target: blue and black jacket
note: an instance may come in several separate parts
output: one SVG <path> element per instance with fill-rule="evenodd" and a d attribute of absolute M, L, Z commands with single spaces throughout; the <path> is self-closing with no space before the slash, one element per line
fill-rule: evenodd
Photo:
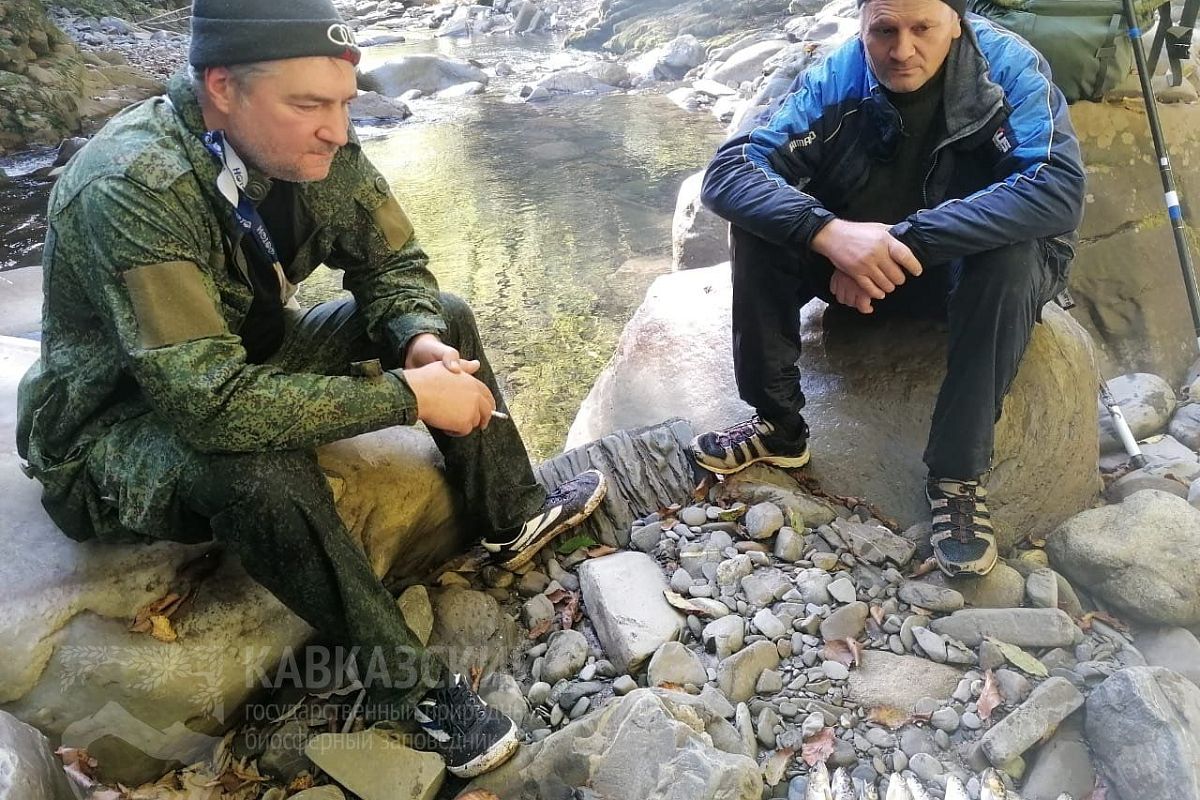
<path fill-rule="evenodd" d="M 1086 173 L 1063 95 L 1053 83 L 1047 62 L 1023 39 L 978 16 L 968 15 L 946 62 L 945 137 L 934 149 L 924 178 L 925 207 L 893 227 L 892 233 L 909 247 L 924 265 L 938 264 L 1019 242 L 1071 234 L 1081 220 Z M 857 36 L 798 77 L 781 103 L 765 112 L 759 126 L 724 143 L 708 168 L 703 183 L 702 202 L 732 223 L 773 244 L 807 251 L 813 238 L 866 183 L 873 161 L 889 158 L 901 135 L 901 118 L 871 71 L 862 40 Z"/>

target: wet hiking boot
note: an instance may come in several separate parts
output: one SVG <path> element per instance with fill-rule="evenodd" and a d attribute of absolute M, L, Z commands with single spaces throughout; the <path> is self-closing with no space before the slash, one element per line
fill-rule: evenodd
<path fill-rule="evenodd" d="M 707 432 L 696 437 L 691 444 L 691 452 L 698 465 L 709 471 L 721 474 L 733 474 L 758 461 L 785 468 L 799 468 L 809 463 L 810 455 L 807 444 L 808 428 L 802 422 L 802 430 L 794 440 L 778 434 L 774 425 L 758 416 L 722 430 Z"/>
<path fill-rule="evenodd" d="M 949 576 L 966 575 L 985 575 L 995 566 L 997 559 L 996 541 L 986 503 L 987 492 L 977 480 L 966 481 L 931 477 L 927 483 L 927 494 L 932 514 L 932 533 L 930 541 L 939 568 Z"/>
<path fill-rule="evenodd" d="M 533 558 L 540 549 L 566 530 L 581 523 L 596 509 L 606 494 L 607 486 L 605 478 L 599 471 L 593 469 L 583 472 L 562 484 L 549 495 L 538 514 L 527 521 L 513 539 L 503 542 L 484 540 L 482 544 L 492 555 L 492 560 L 501 567 L 510 571 L 519 568 Z"/>
<path fill-rule="evenodd" d="M 509 759 L 519 746 L 517 725 L 510 718 L 490 707 L 471 690 L 461 675 L 455 674 L 448 679 L 448 686 L 431 689 L 416 706 L 414 718 L 427 736 L 427 749 L 441 756 L 450 772 L 461 778 L 472 778 L 496 768 Z"/>

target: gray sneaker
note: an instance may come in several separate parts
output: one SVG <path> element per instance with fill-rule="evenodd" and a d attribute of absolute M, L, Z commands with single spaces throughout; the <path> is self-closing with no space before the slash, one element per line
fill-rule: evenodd
<path fill-rule="evenodd" d="M 597 470 L 591 468 L 562 484 L 549 495 L 539 512 L 527 521 L 513 538 L 505 541 L 483 540 L 482 545 L 491 555 L 493 561 L 506 570 L 515 570 L 533 558 L 538 551 L 560 534 L 584 521 L 598 506 L 606 494 L 607 486 L 604 476 Z"/>

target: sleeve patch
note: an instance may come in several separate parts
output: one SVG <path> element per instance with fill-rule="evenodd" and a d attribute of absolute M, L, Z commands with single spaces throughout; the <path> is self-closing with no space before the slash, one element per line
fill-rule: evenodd
<path fill-rule="evenodd" d="M 411 223 L 395 198 L 390 196 L 374 211 L 374 218 L 384 235 L 390 247 L 396 251 L 403 249 L 413 237 L 414 230 Z"/>
<path fill-rule="evenodd" d="M 192 262 L 175 261 L 137 267 L 123 273 L 138 326 L 141 344 L 145 349 L 154 349 L 226 333 L 228 329 L 225 321 L 207 291 L 199 268 Z"/>

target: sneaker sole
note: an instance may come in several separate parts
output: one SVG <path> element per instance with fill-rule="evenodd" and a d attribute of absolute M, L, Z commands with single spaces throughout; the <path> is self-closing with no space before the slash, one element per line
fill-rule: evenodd
<path fill-rule="evenodd" d="M 507 561 L 498 564 L 502 569 L 513 571 L 528 563 L 543 547 L 563 532 L 579 524 L 590 516 L 603 500 L 607 492 L 607 479 L 599 472 L 600 480 L 595 490 L 581 511 L 561 521 L 556 525 L 549 529 Z"/>
<path fill-rule="evenodd" d="M 734 467 L 729 467 L 707 463 L 703 459 L 707 456 L 695 450 L 691 450 L 693 458 L 700 467 L 711 472 L 724 475 L 734 474 L 743 470 L 756 463 L 764 463 L 783 468 L 797 469 L 809 465 L 811 458 L 811 454 L 808 450 L 796 457 L 769 456 L 754 458 L 741 465 Z"/>
<path fill-rule="evenodd" d="M 473 778 L 495 769 L 510 759 L 515 753 L 519 747 L 519 741 L 517 727 L 514 723 L 506 734 L 491 749 L 465 764 L 458 767 L 447 766 L 448 771 L 457 777 L 467 779 Z"/>

